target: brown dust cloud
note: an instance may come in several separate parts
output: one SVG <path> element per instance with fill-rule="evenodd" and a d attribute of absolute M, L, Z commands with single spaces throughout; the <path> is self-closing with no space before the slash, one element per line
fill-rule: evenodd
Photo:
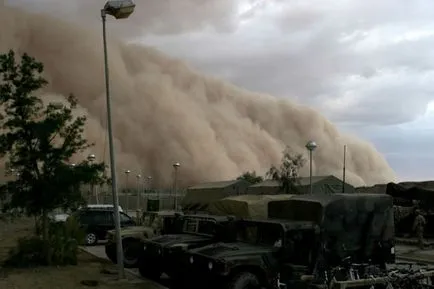
<path fill-rule="evenodd" d="M 336 127 L 317 111 L 290 101 L 248 91 L 225 82 L 199 73 L 181 61 L 171 58 L 152 48 L 128 43 L 125 39 L 147 32 L 172 33 L 177 29 L 187 29 L 191 26 L 205 25 L 211 16 L 223 20 L 216 24 L 217 29 L 231 30 L 232 20 L 228 12 L 235 1 L 207 0 L 207 5 L 215 11 L 212 16 L 205 13 L 195 13 L 196 17 L 188 17 L 188 4 L 198 1 L 164 1 L 140 0 L 135 13 L 126 24 L 114 25 L 114 20 L 108 20 L 109 56 L 117 169 L 120 175 L 125 169 L 130 169 L 132 174 L 152 175 L 155 185 L 168 186 L 172 182 L 173 162 L 180 162 L 179 179 L 183 186 L 200 182 L 232 179 L 250 169 L 262 174 L 273 164 L 278 164 L 286 144 L 295 152 L 308 155 L 304 146 L 309 139 L 313 139 L 320 145 L 314 153 L 314 174 L 319 175 L 333 174 L 340 177 L 342 173 L 343 145 L 347 145 L 346 180 L 355 185 L 368 185 L 395 180 L 395 175 L 383 156 L 371 144 L 356 137 L 340 133 Z M 46 100 L 61 100 L 71 92 L 80 100 L 80 113 L 88 116 L 86 136 L 96 146 L 85 154 L 94 153 L 98 159 L 108 161 L 108 146 L 106 130 L 106 113 L 101 27 L 99 9 L 105 1 L 69 1 L 15 0 L 11 2 L 0 0 L 0 53 L 13 49 L 20 54 L 26 52 L 45 64 L 45 76 L 50 84 L 42 93 Z M 175 16 L 169 6 L 184 2 Z M 166 25 L 154 21 L 157 16 L 168 19 Z M 300 174 L 308 175 L 308 163 Z"/>

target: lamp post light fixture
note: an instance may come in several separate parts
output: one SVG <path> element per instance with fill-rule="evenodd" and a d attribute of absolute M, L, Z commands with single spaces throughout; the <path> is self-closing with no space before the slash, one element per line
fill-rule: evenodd
<path fill-rule="evenodd" d="M 114 215 L 116 238 L 116 245 L 118 272 L 119 279 L 125 279 L 125 273 L 123 263 L 123 255 L 122 240 L 120 230 L 119 197 L 118 199 L 115 154 L 113 137 L 111 109 L 110 88 L 108 60 L 106 32 L 106 15 L 110 15 L 117 19 L 124 19 L 129 17 L 133 13 L 135 6 L 134 2 L 130 0 L 121 0 L 119 1 L 107 1 L 103 8 L 101 10 L 101 14 L 103 30 L 103 42 L 104 60 L 105 76 L 106 96 L 107 116 L 108 138 L 109 144 L 110 164 L 111 172 L 112 194 L 113 199 Z"/>
<path fill-rule="evenodd" d="M 89 154 L 87 159 L 88 159 L 89 162 L 93 162 L 96 158 L 95 154 Z"/>
<path fill-rule="evenodd" d="M 178 168 L 180 167 L 180 163 L 178 162 L 177 162 L 173 164 L 174 172 L 174 209 L 176 212 L 178 204 L 177 201 L 177 182 Z"/>
<path fill-rule="evenodd" d="M 309 180 L 310 188 L 310 194 L 314 193 L 313 192 L 312 175 L 312 154 L 313 152 L 318 146 L 315 141 L 311 140 L 306 144 L 306 148 L 307 148 L 309 152 L 310 166 L 310 182 Z"/>

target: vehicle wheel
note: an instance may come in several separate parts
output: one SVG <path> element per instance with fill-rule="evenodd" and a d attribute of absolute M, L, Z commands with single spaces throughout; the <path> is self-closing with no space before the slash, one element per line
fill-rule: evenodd
<path fill-rule="evenodd" d="M 109 260 L 115 264 L 117 263 L 116 248 L 115 246 L 106 245 L 105 248 L 106 255 L 109 259 Z"/>
<path fill-rule="evenodd" d="M 138 265 L 139 272 L 142 277 L 158 281 L 160 278 L 162 273 L 159 267 L 154 264 L 150 264 L 150 262 L 147 262 L 146 257 L 145 259 L 144 254 L 140 254 L 139 256 Z"/>
<path fill-rule="evenodd" d="M 138 266 L 140 252 L 141 248 L 141 244 L 139 240 L 130 239 L 126 239 L 121 243 L 123 244 L 124 262 L 124 267 L 129 268 L 137 268 Z"/>
<path fill-rule="evenodd" d="M 98 241 L 98 239 L 95 233 L 87 233 L 85 237 L 85 243 L 87 246 L 91 246 L 95 245 Z"/>
<path fill-rule="evenodd" d="M 230 280 L 227 289 L 259 289 L 261 288 L 259 280 L 257 276 L 249 272 L 242 272 Z"/>

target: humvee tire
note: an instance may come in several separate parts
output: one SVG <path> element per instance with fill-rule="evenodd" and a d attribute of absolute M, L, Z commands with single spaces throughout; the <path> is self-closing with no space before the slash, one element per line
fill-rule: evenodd
<path fill-rule="evenodd" d="M 124 267 L 127 268 L 135 268 L 138 266 L 139 260 L 140 251 L 142 248 L 140 240 L 139 240 L 132 238 L 127 238 L 123 240 L 122 241 L 124 257 Z"/>
<path fill-rule="evenodd" d="M 162 272 L 158 265 L 154 264 L 153 264 L 144 258 L 144 254 L 140 253 L 139 255 L 138 262 L 138 267 L 140 275 L 145 278 L 152 280 L 157 281 L 160 279 Z"/>
<path fill-rule="evenodd" d="M 135 268 L 138 266 L 140 250 L 142 249 L 140 240 L 132 238 L 126 238 L 122 241 L 124 260 L 124 268 Z M 106 255 L 115 265 L 117 262 L 116 243 L 105 246 Z"/>
<path fill-rule="evenodd" d="M 258 277 L 254 274 L 249 272 L 242 272 L 236 275 L 230 280 L 228 284 L 227 289 L 260 289 L 261 287 Z"/>

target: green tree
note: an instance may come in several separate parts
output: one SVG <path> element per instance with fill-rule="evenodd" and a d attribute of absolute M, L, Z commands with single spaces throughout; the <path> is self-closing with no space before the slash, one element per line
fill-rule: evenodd
<path fill-rule="evenodd" d="M 245 180 L 252 184 L 256 184 L 259 183 L 263 181 L 263 177 L 262 176 L 258 176 L 255 171 L 250 172 L 248 171 L 246 172 L 245 172 L 240 176 L 236 179 L 239 180 Z"/>
<path fill-rule="evenodd" d="M 78 188 L 81 184 L 99 181 L 104 170 L 104 163 L 90 163 L 87 159 L 72 166 L 70 159 L 91 146 L 83 136 L 86 117 L 82 116 L 74 117 L 73 112 L 77 104 L 76 100 L 72 95 L 68 98 L 66 104 L 58 103 L 44 104 L 41 98 L 35 94 L 48 83 L 42 76 L 43 70 L 43 64 L 26 54 L 17 60 L 13 51 L 0 56 L 0 109 L 3 113 L 0 120 L 0 154 L 6 161 L 7 166 L 15 172 L 16 176 L 0 187 L 0 193 L 8 195 L 6 207 L 23 209 L 30 216 L 40 217 L 42 222 L 42 237 L 44 241 L 48 241 L 48 213 L 57 208 L 74 208 L 85 202 Z"/>
<path fill-rule="evenodd" d="M 301 154 L 296 154 L 292 153 L 289 147 L 286 147 L 283 153 L 281 162 L 280 167 L 272 166 L 266 174 L 266 177 L 279 182 L 282 191 L 286 194 L 295 193 L 298 191 L 297 186 L 299 183 L 299 171 L 304 165 L 306 161 Z"/>

